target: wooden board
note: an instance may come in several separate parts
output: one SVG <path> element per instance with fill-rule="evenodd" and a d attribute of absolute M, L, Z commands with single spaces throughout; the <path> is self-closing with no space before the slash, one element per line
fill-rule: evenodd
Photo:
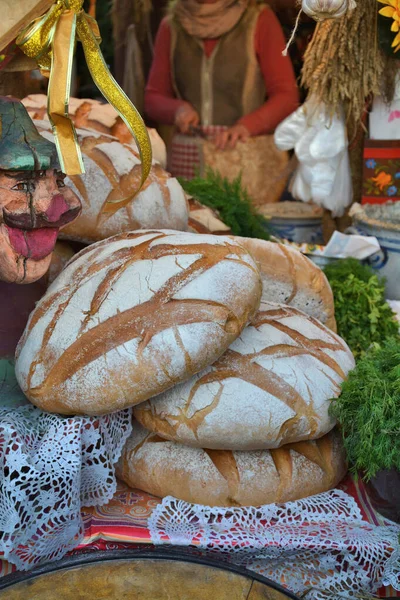
<path fill-rule="evenodd" d="M 268 580 L 248 571 L 218 562 L 181 554 L 174 554 L 164 551 L 150 552 L 146 549 L 134 551 L 100 552 L 94 555 L 78 556 L 61 561 L 61 568 L 57 568 L 57 563 L 49 566 L 50 571 L 39 574 L 21 574 L 23 580 L 12 584 L 12 575 L 7 578 L 11 583 L 4 590 L 2 581 L 0 592 L 0 600 L 171 600 L 243 600 L 297 600 L 294 596 Z"/>
<path fill-rule="evenodd" d="M 42 15 L 54 2 L 54 0 L 0 0 L 2 17 L 0 21 L 0 51 L 2 50 L 15 39 L 22 29 L 28 25 L 34 19 Z"/>

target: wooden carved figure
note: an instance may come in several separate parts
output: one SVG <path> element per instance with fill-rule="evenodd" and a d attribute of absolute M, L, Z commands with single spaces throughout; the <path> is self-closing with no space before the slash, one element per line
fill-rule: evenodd
<path fill-rule="evenodd" d="M 0 281 L 22 284 L 28 284 L 40 279 L 48 270 L 59 230 L 78 216 L 81 210 L 80 201 L 73 191 L 64 185 L 64 176 L 61 172 L 57 157 L 56 146 L 38 133 L 25 108 L 20 101 L 13 98 L 0 97 Z"/>

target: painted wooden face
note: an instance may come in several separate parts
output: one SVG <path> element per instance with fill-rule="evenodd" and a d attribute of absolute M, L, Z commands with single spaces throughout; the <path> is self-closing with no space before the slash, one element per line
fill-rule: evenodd
<path fill-rule="evenodd" d="M 21 284 L 28 284 L 41 278 L 48 270 L 59 229 L 76 218 L 81 210 L 80 201 L 73 191 L 64 185 L 64 175 L 55 170 L 39 171 L 8 171 L 0 170 L 0 280 Z"/>

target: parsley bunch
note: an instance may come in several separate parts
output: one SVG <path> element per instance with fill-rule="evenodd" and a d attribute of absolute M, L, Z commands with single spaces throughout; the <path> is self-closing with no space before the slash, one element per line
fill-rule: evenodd
<path fill-rule="evenodd" d="M 330 412 L 340 423 L 344 440 L 344 444 L 352 470 L 362 472 L 365 480 L 375 476 L 378 471 L 393 468 L 400 470 L 400 340 L 393 338 L 384 343 L 381 348 L 371 348 L 357 364 L 356 368 L 349 375 L 349 379 L 342 384 L 342 395 L 331 403 Z"/>
<path fill-rule="evenodd" d="M 186 192 L 201 203 L 218 211 L 222 220 L 231 230 L 234 235 L 245 237 L 250 237 L 268 240 L 270 236 L 267 230 L 268 221 L 254 209 L 247 191 L 243 188 L 240 176 L 231 181 L 223 177 L 217 172 L 209 168 L 206 172 L 205 177 L 198 176 L 191 180 L 180 179 L 179 181 Z"/>
<path fill-rule="evenodd" d="M 335 307 L 335 314 L 339 335 L 346 341 L 356 358 L 362 357 L 371 345 L 379 345 L 390 337 L 395 337 L 399 339 L 399 325 L 392 310 L 385 300 L 384 281 L 380 279 L 370 267 L 363 265 L 356 259 L 344 259 L 327 266 L 324 270 L 333 292 Z"/>

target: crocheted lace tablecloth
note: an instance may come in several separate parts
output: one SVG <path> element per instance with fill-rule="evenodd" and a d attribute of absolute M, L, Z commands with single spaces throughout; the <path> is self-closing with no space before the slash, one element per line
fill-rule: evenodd
<path fill-rule="evenodd" d="M 13 365 L 0 363 L 0 444 L 1 470 L 0 495 L 0 550 L 5 558 L 0 565 L 0 576 L 15 569 L 26 570 L 41 562 L 58 559 L 79 545 L 73 552 L 126 547 L 133 543 L 174 545 L 208 552 L 261 573 L 307 598 L 356 598 L 377 592 L 382 584 L 391 585 L 400 592 L 400 527 L 382 518 L 373 510 L 363 485 L 349 477 L 335 490 L 299 501 L 256 508 L 212 508 L 189 504 L 169 497 L 162 500 L 122 485 L 116 490 L 114 467 L 131 428 L 131 414 L 129 410 L 100 417 L 65 417 L 44 413 L 26 402 L 13 377 Z M 397 594 L 393 589 L 380 591 L 381 596 Z"/>
<path fill-rule="evenodd" d="M 114 466 L 131 431 L 131 411 L 127 410 L 100 417 L 67 417 L 46 413 L 32 406 L 21 392 L 16 381 L 12 362 L 2 359 L 0 363 L 0 555 L 24 571 L 41 562 L 60 558 L 83 540 L 82 506 L 99 506 L 107 503 L 113 496 L 117 486 Z"/>
<path fill-rule="evenodd" d="M 149 518 L 148 525 L 154 544 L 170 544 L 184 546 L 195 544 L 200 547 L 221 555 L 228 555 L 232 561 L 284 585 L 302 597 L 318 599 L 329 598 L 355 598 L 362 594 L 375 594 L 382 584 L 396 586 L 400 591 L 400 567 L 398 550 L 400 526 L 387 522 L 383 525 L 374 525 L 364 520 L 361 510 L 353 497 L 342 490 L 337 489 L 319 495 L 281 505 L 274 504 L 255 508 L 251 507 L 230 509 L 203 507 L 167 497 L 155 509 Z"/>
<path fill-rule="evenodd" d="M 84 508 L 82 512 L 84 535 L 82 542 L 71 554 L 94 552 L 101 550 L 127 549 L 137 545 L 150 544 L 179 546 L 189 553 L 212 555 L 223 561 L 231 561 L 261 573 L 307 598 L 366 598 L 377 590 L 380 597 L 400 596 L 400 559 L 397 538 L 400 528 L 379 516 L 372 507 L 362 482 L 356 482 L 349 475 L 341 484 L 339 489 L 297 502 L 253 508 L 217 509 L 191 505 L 172 498 L 161 500 L 138 490 L 132 490 L 120 482 L 113 500 L 103 506 Z M 3 561 L 0 574 L 5 575 L 16 568 Z M 397 586 L 399 592 L 389 587 L 381 587 L 383 583 Z"/>

